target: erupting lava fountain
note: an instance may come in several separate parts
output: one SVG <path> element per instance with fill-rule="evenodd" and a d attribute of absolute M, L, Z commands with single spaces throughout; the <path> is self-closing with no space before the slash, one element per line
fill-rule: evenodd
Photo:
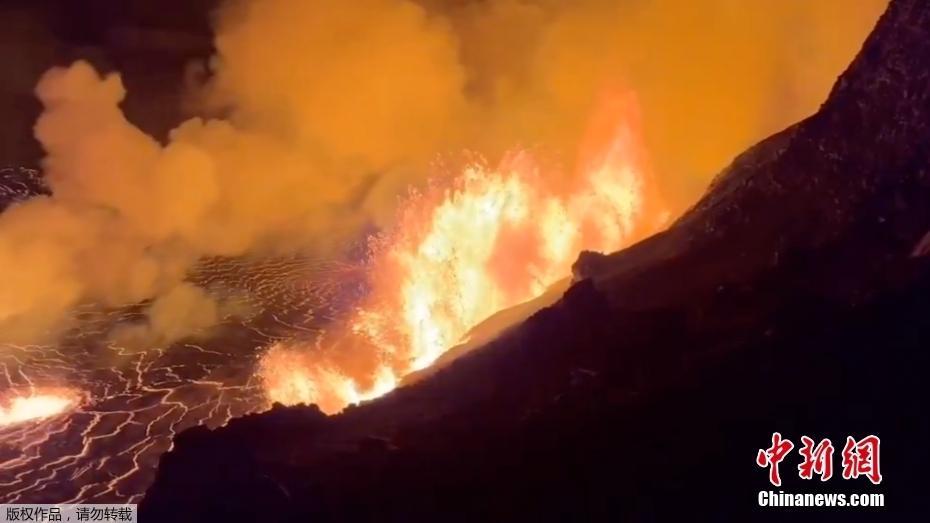
<path fill-rule="evenodd" d="M 371 239 L 368 266 L 369 293 L 336 331 L 308 346 L 292 343 L 276 344 L 265 353 L 259 369 L 269 400 L 286 404 L 315 403 L 326 413 L 338 412 L 349 404 L 379 396 L 395 388 L 403 377 L 428 366 L 467 335 L 470 329 L 495 313 L 540 296 L 551 285 L 567 276 L 580 250 L 615 251 L 659 229 L 669 217 L 654 186 L 640 135 L 638 111 L 632 94 L 605 96 L 581 145 L 576 168 L 570 172 L 546 168 L 527 151 L 512 152 L 494 169 L 479 162 L 466 167 L 461 173 L 411 195 L 402 206 L 393 228 Z"/>
<path fill-rule="evenodd" d="M 69 389 L 38 389 L 26 393 L 16 392 L 0 399 L 0 428 L 21 423 L 41 420 L 69 412 L 80 403 L 80 396 L 76 391 Z"/>

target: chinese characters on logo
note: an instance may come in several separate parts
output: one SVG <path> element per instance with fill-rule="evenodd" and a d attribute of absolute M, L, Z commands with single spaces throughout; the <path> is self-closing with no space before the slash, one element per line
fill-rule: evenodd
<path fill-rule="evenodd" d="M 801 439 L 803 445 L 799 452 L 803 456 L 804 460 L 798 467 L 799 475 L 802 479 L 812 479 L 814 473 L 820 476 L 821 481 L 827 481 L 833 476 L 833 454 L 834 450 L 831 441 L 826 438 L 821 440 L 815 447 L 812 439 L 806 436 L 802 436 Z"/>
<path fill-rule="evenodd" d="M 769 467 L 769 479 L 772 484 L 776 486 L 781 486 L 781 480 L 779 470 L 779 464 L 790 451 L 794 448 L 794 444 L 789 440 L 783 440 L 780 433 L 776 432 L 772 434 L 772 446 L 768 449 L 764 450 L 760 449 L 757 455 L 756 462 L 761 468 Z"/>
<path fill-rule="evenodd" d="M 880 437 L 873 435 L 869 435 L 859 440 L 847 435 L 846 443 L 841 454 L 842 458 L 842 479 L 854 479 L 864 475 L 874 484 L 879 484 L 882 480 L 880 469 Z M 829 480 L 833 475 L 833 460 L 834 448 L 830 439 L 825 438 L 815 443 L 814 439 L 802 435 L 799 452 L 804 460 L 797 467 L 800 478 L 810 480 L 817 474 L 822 482 Z M 776 431 L 772 436 L 771 448 L 759 449 L 756 458 L 756 464 L 760 467 L 769 469 L 769 480 L 773 486 L 781 486 L 780 464 L 795 447 L 793 442 L 783 437 Z"/>
<path fill-rule="evenodd" d="M 847 435 L 847 441 L 843 451 L 843 468 L 842 475 L 844 479 L 854 479 L 864 474 L 873 484 L 879 484 L 882 479 L 879 463 L 880 440 L 877 436 L 871 435 L 858 441 Z"/>

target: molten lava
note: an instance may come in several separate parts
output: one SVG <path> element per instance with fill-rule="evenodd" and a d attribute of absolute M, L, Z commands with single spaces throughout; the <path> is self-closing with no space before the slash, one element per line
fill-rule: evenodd
<path fill-rule="evenodd" d="M 540 296 L 548 286 L 567 276 L 580 250 L 614 251 L 659 228 L 666 217 L 651 181 L 638 131 L 638 118 L 631 96 L 608 97 L 590 126 L 572 177 L 548 171 L 525 150 L 510 154 L 494 169 L 476 161 L 446 184 L 436 183 L 424 191 L 412 194 L 402 206 L 394 228 L 370 240 L 369 278 L 370 292 L 337 333 L 322 337 L 315 347 L 272 346 L 258 366 L 269 399 L 286 404 L 315 403 L 326 413 L 339 411 L 348 404 L 378 396 L 392 390 L 406 374 L 430 366 L 443 352 L 461 342 L 471 328 L 496 312 Z"/>
<path fill-rule="evenodd" d="M 28 394 L 18 395 L 0 399 L 0 427 L 12 425 L 30 421 L 36 421 L 55 416 L 68 411 L 79 403 L 79 395 L 73 391 L 62 389 L 35 391 Z"/>

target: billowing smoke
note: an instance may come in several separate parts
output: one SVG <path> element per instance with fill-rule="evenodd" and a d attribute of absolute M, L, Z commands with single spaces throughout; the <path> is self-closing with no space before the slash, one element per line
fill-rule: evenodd
<path fill-rule="evenodd" d="M 710 178 L 744 148 L 814 112 L 839 74 L 851 60 L 886 5 L 888 0 L 756 1 L 722 0 L 585 0 L 568 2 L 506 0 L 464 3 L 451 18 L 461 36 L 462 59 L 468 71 L 468 87 L 493 125 L 481 150 L 529 141 L 546 143 L 569 154 L 601 90 L 617 86 L 631 87 L 639 96 L 650 153 L 663 184 L 663 191 L 679 208 L 692 203 Z"/>
<path fill-rule="evenodd" d="M 632 89 L 639 97 L 648 146 L 664 192 L 678 208 L 692 199 L 715 172 L 743 147 L 813 111 L 873 24 L 887 0 L 757 1 L 627 0 L 453 2 L 394 0 L 242 0 L 228 3 L 217 14 L 216 49 L 210 80 L 193 94 L 205 116 L 181 123 L 163 145 L 127 121 L 118 107 L 125 94 L 119 75 L 102 76 L 85 62 L 47 71 L 35 90 L 45 109 L 34 130 L 47 155 L 42 166 L 53 196 L 35 198 L 0 214 L 0 340 L 19 341 L 52 337 L 71 324 L 69 310 L 87 301 L 112 307 L 146 302 L 149 324 L 113 333 L 120 339 L 170 341 L 207 328 L 221 316 L 222 303 L 184 280 L 198 259 L 311 248 L 328 249 L 355 233 L 363 222 L 389 223 L 399 191 L 426 178 L 430 161 L 438 154 L 473 149 L 493 159 L 515 145 L 538 145 L 562 155 L 569 164 L 595 102 L 606 89 Z"/>

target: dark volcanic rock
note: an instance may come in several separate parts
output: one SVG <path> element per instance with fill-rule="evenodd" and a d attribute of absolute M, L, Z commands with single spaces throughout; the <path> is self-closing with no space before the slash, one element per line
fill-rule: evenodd
<path fill-rule="evenodd" d="M 919 520 L 926 512 L 930 426 L 924 407 L 930 336 L 930 259 L 910 256 L 930 225 L 930 4 L 920 0 L 895 0 L 819 113 L 766 140 L 737 158 L 698 204 L 667 231 L 611 256 L 583 254 L 575 268 L 576 284 L 555 304 L 481 349 L 469 353 L 427 379 L 329 419 L 312 408 L 283 408 L 237 420 L 217 431 L 191 430 L 178 437 L 175 449 L 163 457 L 158 479 L 142 504 L 142 521 L 216 521 L 220 515 L 258 521 L 379 520 L 690 520 L 811 519 Z M 770 489 L 765 471 L 753 464 L 757 449 L 767 447 L 775 430 L 798 443 L 801 435 L 831 438 L 837 447 L 835 477 L 827 482 L 798 480 L 796 452 L 781 465 L 785 492 L 886 493 L 883 509 L 759 509 L 757 492 Z M 882 437 L 882 485 L 839 478 L 839 458 L 846 435 Z"/>

